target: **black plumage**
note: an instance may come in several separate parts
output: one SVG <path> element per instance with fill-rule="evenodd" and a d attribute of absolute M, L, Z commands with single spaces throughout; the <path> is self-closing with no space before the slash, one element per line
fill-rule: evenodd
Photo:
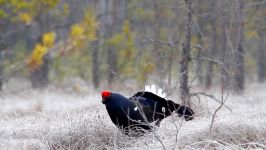
<path fill-rule="evenodd" d="M 184 106 L 180 106 L 180 105 L 170 100 L 167 100 L 154 94 L 150 92 L 142 91 L 144 92 L 139 92 L 135 94 L 131 97 L 127 98 L 117 93 L 112 93 L 108 91 L 104 91 L 102 94 L 103 102 L 106 106 L 107 111 L 113 123 L 117 126 L 126 134 L 130 134 L 135 133 L 139 134 L 148 131 L 152 130 L 154 126 L 152 125 L 153 121 L 156 125 L 160 125 L 161 120 L 169 116 L 175 111 L 180 117 L 184 117 L 186 121 L 193 119 L 194 111 L 188 107 Z"/>

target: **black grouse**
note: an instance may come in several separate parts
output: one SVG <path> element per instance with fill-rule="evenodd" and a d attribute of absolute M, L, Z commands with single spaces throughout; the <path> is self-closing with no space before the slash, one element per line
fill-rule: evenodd
<path fill-rule="evenodd" d="M 150 92 L 145 91 L 136 93 L 131 98 L 127 98 L 119 94 L 108 91 L 102 91 L 102 101 L 105 105 L 108 113 L 112 121 L 118 128 L 122 130 L 122 132 L 128 135 L 139 134 L 145 133 L 145 131 L 149 131 L 153 129 L 154 126 L 150 123 L 155 123 L 156 125 L 160 125 L 161 120 L 169 116 L 175 111 L 180 117 L 184 117 L 186 121 L 190 120 L 194 118 L 194 113 L 192 109 L 188 107 L 180 105 L 170 100 L 167 100 Z"/>

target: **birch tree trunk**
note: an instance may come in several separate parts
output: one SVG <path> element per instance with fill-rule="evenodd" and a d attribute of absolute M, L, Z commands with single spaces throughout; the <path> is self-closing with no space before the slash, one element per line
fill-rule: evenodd
<path fill-rule="evenodd" d="M 120 32 L 125 19 L 126 11 L 127 0 L 108 0 L 108 6 L 110 9 L 111 14 L 110 19 L 108 25 L 109 25 L 107 31 L 107 36 L 110 37 L 115 33 Z M 115 75 L 120 75 L 118 74 L 117 57 L 117 49 L 114 49 L 114 47 L 110 46 L 108 48 L 108 63 L 109 67 L 108 68 L 109 73 L 108 76 L 108 84 L 111 88 L 113 85 L 114 82 L 115 84 Z"/>
<path fill-rule="evenodd" d="M 97 32 L 98 39 L 97 40 L 93 42 L 92 47 L 93 45 L 92 56 L 92 71 L 93 87 L 97 89 L 100 85 L 100 71 L 99 67 L 100 67 L 99 55 L 99 51 L 103 50 L 104 40 L 105 42 L 106 36 L 106 25 L 108 6 L 108 0 L 100 0 L 99 5 L 99 17 L 100 17 L 99 21 L 100 23 L 99 28 Z M 97 3 L 96 0 L 95 3 Z"/>
<path fill-rule="evenodd" d="M 44 88 L 48 85 L 49 81 L 48 75 L 50 67 L 50 60 L 51 62 L 50 56 L 48 53 L 45 57 L 44 55 L 43 62 L 43 64 L 37 69 L 32 72 L 30 77 L 31 81 L 32 88 Z"/>
<path fill-rule="evenodd" d="M 99 82 L 100 78 L 99 67 L 100 63 L 99 65 L 99 51 L 98 53 L 99 49 L 99 40 L 97 40 L 92 43 L 93 48 L 92 53 L 92 76 L 94 89 L 95 87 L 96 89 L 98 88 L 100 83 Z"/>
<path fill-rule="evenodd" d="M 217 33 L 216 22 L 215 24 L 216 20 L 216 17 L 211 20 L 211 37 L 210 54 L 210 58 L 215 58 L 214 56 L 216 51 L 217 45 Z M 213 61 L 211 60 L 209 60 L 207 65 L 207 69 L 205 77 L 206 77 L 205 82 L 205 89 L 209 89 L 210 88 L 212 84 L 213 72 Z"/>
<path fill-rule="evenodd" d="M 3 63 L 4 61 L 3 52 L 1 48 L 1 45 L 0 47 L 0 91 L 2 91 L 4 79 L 4 71 L 3 73 L 4 67 Z"/>
<path fill-rule="evenodd" d="M 2 41 L 2 37 L 1 33 L 3 32 L 0 32 L 0 91 L 2 90 L 4 79 L 4 72 L 3 74 L 4 66 L 3 64 L 4 60 L 4 55 L 3 57 L 4 50 L 6 47 L 6 45 L 5 44 L 1 42 Z M 1 26 L 0 29 L 2 29 Z"/>
<path fill-rule="evenodd" d="M 259 33 L 258 31 L 259 41 L 259 42 L 257 54 L 257 67 L 258 81 L 260 82 L 264 82 L 265 80 L 266 72 L 265 51 L 266 48 L 265 47 L 264 41 L 265 37 L 265 35 L 264 31 L 260 31 Z"/>
<path fill-rule="evenodd" d="M 235 55 L 236 67 L 234 71 L 234 88 L 235 92 L 240 93 L 242 93 L 244 89 L 245 78 L 244 73 L 244 54 L 245 54 L 243 46 L 244 40 L 244 27 L 243 29 L 244 22 L 243 13 L 244 5 L 244 1 L 242 0 L 238 0 L 238 13 L 239 27 L 238 29 L 239 31 L 237 47 Z"/>
<path fill-rule="evenodd" d="M 155 42 L 154 45 L 153 49 L 154 53 L 155 62 L 156 66 L 156 74 L 158 77 L 156 81 L 159 86 L 162 87 L 163 87 L 163 82 L 165 78 L 165 72 L 166 72 L 165 68 L 166 64 L 164 62 L 164 58 L 163 56 L 165 55 L 163 50 L 161 49 L 160 44 L 161 43 Z M 155 41 L 159 41 L 161 36 L 161 30 L 160 32 L 162 25 L 162 17 L 160 5 L 160 0 L 154 0 L 153 3 L 153 7 L 155 15 L 154 16 L 154 39 Z"/>
<path fill-rule="evenodd" d="M 203 5 L 202 4 L 200 0 L 197 0 L 196 5 L 198 5 L 194 8 L 197 10 L 194 10 L 197 15 L 197 32 L 195 36 L 197 37 L 198 43 L 200 47 L 196 49 L 196 58 L 194 62 L 195 74 L 197 81 L 198 86 L 203 87 L 204 83 L 203 70 L 203 63 L 204 63 L 202 59 L 201 58 L 203 55 L 203 46 L 204 44 L 202 40 L 202 32 L 204 25 L 205 22 L 200 15 L 202 12 L 202 7 L 199 7 Z"/>
<path fill-rule="evenodd" d="M 225 10 L 222 9 L 225 7 L 225 3 L 221 1 L 217 1 L 218 8 L 220 16 L 219 14 L 219 18 L 220 22 L 219 28 L 221 29 L 219 33 L 221 36 L 221 61 L 222 63 L 220 67 L 221 75 L 220 79 L 221 83 L 221 89 L 223 90 L 228 89 L 231 84 L 231 79 L 229 76 L 229 64 L 228 47 L 228 40 L 226 30 L 226 17 L 225 19 L 226 14 Z"/>
<path fill-rule="evenodd" d="M 108 72 L 108 86 L 112 87 L 114 82 L 115 73 L 117 72 L 117 67 L 116 69 L 117 63 L 117 57 L 114 48 L 110 46 L 108 46 L 107 54 Z M 115 0 L 106 0 L 108 9 L 106 10 L 110 11 L 110 15 L 108 12 L 109 17 L 106 19 L 108 19 L 107 23 L 106 34 L 107 38 L 109 38 L 111 37 L 115 27 L 115 22 L 114 24 L 116 18 L 115 5 Z"/>
<path fill-rule="evenodd" d="M 188 70 L 189 63 L 191 60 L 190 56 L 191 40 L 192 21 L 192 0 L 185 0 L 185 1 L 187 5 L 187 17 L 186 28 L 185 41 L 182 50 L 180 65 L 180 85 L 181 97 L 182 103 L 186 105 L 190 105 L 190 102 L 189 93 L 190 95 L 188 81 L 189 77 L 188 72 L 189 74 L 189 68 Z"/>
<path fill-rule="evenodd" d="M 203 85 L 203 78 L 202 67 L 203 61 L 201 60 L 202 54 L 202 49 L 203 48 L 198 48 L 196 53 L 195 68 L 195 72 L 198 83 L 199 86 Z M 201 47 L 202 47 L 203 43 L 202 42 L 200 33 L 199 33 L 195 36 L 197 36 L 197 39 L 201 42 L 199 42 Z"/>

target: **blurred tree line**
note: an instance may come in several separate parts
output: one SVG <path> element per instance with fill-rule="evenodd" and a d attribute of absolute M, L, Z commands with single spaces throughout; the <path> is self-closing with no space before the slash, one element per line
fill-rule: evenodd
<path fill-rule="evenodd" d="M 224 88 L 231 88 L 240 93 L 244 90 L 245 80 L 263 82 L 266 75 L 265 69 L 266 65 L 265 59 L 266 1 L 262 0 L 192 0 L 81 0 L 0 0 L 0 87 L 12 77 L 28 77 L 34 89 L 46 87 L 49 82 L 56 83 L 64 82 L 72 77 L 78 77 L 97 88 L 101 86 L 123 86 L 122 81 L 140 87 L 149 82 L 155 83 L 164 88 L 180 85 L 180 89 L 186 89 L 185 93 L 189 94 L 190 85 L 196 85 L 202 88 L 208 89 L 215 85 Z"/>

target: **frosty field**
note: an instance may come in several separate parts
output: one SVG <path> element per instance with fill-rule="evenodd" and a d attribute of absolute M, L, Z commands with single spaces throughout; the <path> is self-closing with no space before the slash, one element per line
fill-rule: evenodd
<path fill-rule="evenodd" d="M 160 127 L 153 132 L 139 138 L 133 137 L 128 137 L 120 133 L 118 129 L 113 125 L 104 107 L 101 102 L 100 92 L 91 92 L 88 94 L 77 94 L 49 89 L 42 91 L 27 90 L 16 94 L 8 93 L 2 94 L 0 98 L 0 149 L 93 149 L 97 150 L 102 149 L 130 149 L 134 150 L 145 149 L 242 149 L 266 149 L 266 85 L 257 85 L 248 88 L 244 96 L 235 96 L 230 94 L 226 101 L 225 105 L 231 109 L 231 111 L 223 106 L 217 113 L 211 131 L 210 128 L 214 111 L 218 108 L 220 104 L 207 97 L 201 96 L 201 99 L 193 104 L 196 114 L 195 119 L 187 122 L 175 115 L 173 115 L 162 122 Z M 214 90 L 211 94 L 215 95 L 219 100 L 221 94 Z"/>

